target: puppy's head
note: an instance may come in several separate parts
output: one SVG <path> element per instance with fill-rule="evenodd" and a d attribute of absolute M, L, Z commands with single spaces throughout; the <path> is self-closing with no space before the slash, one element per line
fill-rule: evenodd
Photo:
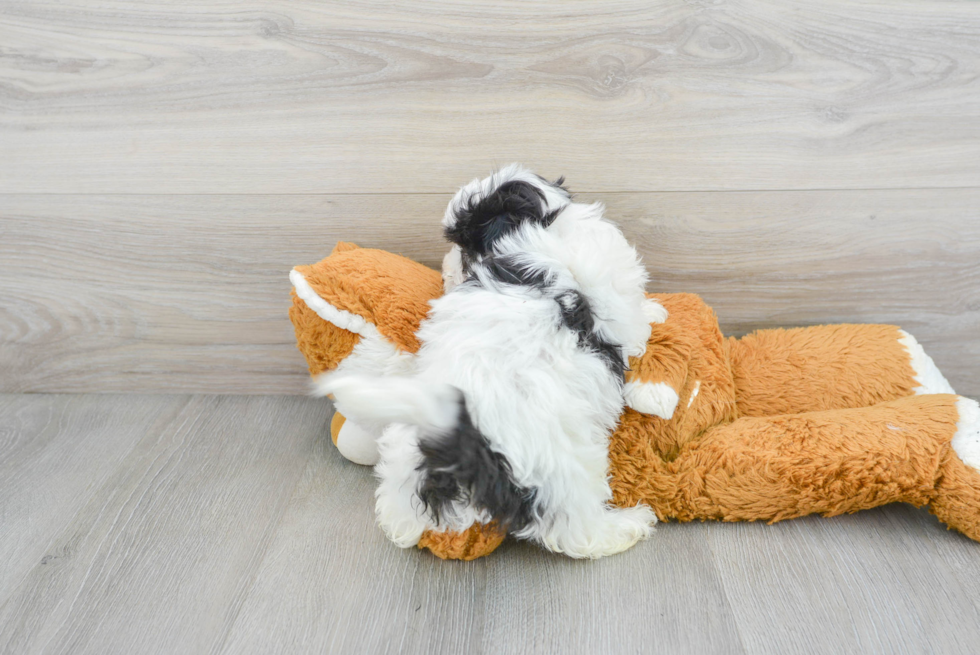
<path fill-rule="evenodd" d="M 443 221 L 444 234 L 455 246 L 444 261 L 443 274 L 447 291 L 465 279 L 469 266 L 492 252 L 495 243 L 523 225 L 531 223 L 547 227 L 562 209 L 571 202 L 571 195 L 562 185 L 562 178 L 552 183 L 517 164 L 512 164 L 481 180 L 475 179 L 457 192 L 447 208 Z"/>

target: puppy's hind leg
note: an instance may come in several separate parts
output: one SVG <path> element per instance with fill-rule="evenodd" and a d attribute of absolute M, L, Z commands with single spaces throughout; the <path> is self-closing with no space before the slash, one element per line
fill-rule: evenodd
<path fill-rule="evenodd" d="M 552 507 L 543 508 L 543 520 L 534 525 L 539 534 L 530 535 L 550 550 L 578 558 L 597 558 L 622 552 L 651 535 L 656 519 L 655 513 L 645 505 L 628 508 L 620 508 L 606 504 L 610 494 L 605 479 L 593 480 L 593 484 L 583 484 L 581 471 L 567 471 L 572 474 L 565 484 L 549 490 L 556 501 Z"/>
<path fill-rule="evenodd" d="M 378 442 L 380 460 L 374 470 L 380 481 L 376 493 L 376 511 L 377 521 L 387 535 L 396 545 L 405 548 L 416 545 L 425 530 L 432 527 L 417 492 L 420 482 L 418 468 L 421 463 L 421 456 L 418 446 L 418 427 L 398 423 L 387 426 Z"/>
<path fill-rule="evenodd" d="M 650 508 L 644 505 L 628 508 L 619 508 L 603 504 L 578 514 L 559 517 L 548 532 L 542 538 L 542 542 L 548 549 L 577 558 L 597 558 L 623 552 L 652 534 L 653 526 L 656 522 L 656 516 Z"/>

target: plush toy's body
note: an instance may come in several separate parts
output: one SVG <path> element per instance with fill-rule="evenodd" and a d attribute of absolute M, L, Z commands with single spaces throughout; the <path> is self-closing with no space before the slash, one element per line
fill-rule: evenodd
<path fill-rule="evenodd" d="M 837 325 L 756 332 L 740 339 L 722 337 L 714 312 L 698 297 L 690 294 L 650 294 L 669 311 L 666 322 L 654 323 L 645 355 L 631 359 L 625 392 L 627 407 L 609 443 L 609 475 L 615 503 L 624 507 L 647 503 L 662 520 L 779 520 L 817 513 L 829 516 L 899 501 L 929 506 L 942 522 L 980 541 L 980 410 L 976 402 L 954 395 L 949 385 L 911 336 L 890 325 Z M 291 275 L 294 287 L 291 315 L 299 344 L 313 375 L 338 368 L 375 374 L 406 373 L 419 346 L 415 334 L 428 309 L 428 302 L 443 293 L 439 273 L 397 255 L 340 243 L 332 255 L 314 266 L 297 267 Z M 442 557 L 469 559 L 490 553 L 505 537 L 491 526 L 476 526 L 463 533 L 425 533 L 420 544 Z M 351 460 L 369 465 L 377 455 L 372 446 L 381 426 L 357 426 L 337 416 L 332 431 L 340 451 Z"/>

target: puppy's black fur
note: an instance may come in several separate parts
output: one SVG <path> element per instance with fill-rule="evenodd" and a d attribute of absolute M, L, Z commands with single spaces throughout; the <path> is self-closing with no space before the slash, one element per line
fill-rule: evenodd
<path fill-rule="evenodd" d="M 419 448 L 423 459 L 418 469 L 422 474 L 418 494 L 437 525 L 452 502 L 467 501 L 479 509 L 487 511 L 504 530 L 521 530 L 535 518 L 535 490 L 522 487 L 514 481 L 510 464 L 505 456 L 491 449 L 489 440 L 474 426 L 461 393 L 459 418 L 456 427 L 446 435 L 430 435 L 420 440 Z M 454 225 L 445 230 L 446 238 L 460 247 L 464 272 L 471 273 L 474 266 L 481 266 L 494 278 L 506 284 L 534 288 L 549 296 L 555 283 L 554 276 L 524 265 L 516 257 L 494 254 L 494 244 L 529 221 L 548 228 L 561 211 L 545 212 L 545 194 L 532 184 L 515 180 L 503 184 L 486 197 L 474 197 L 456 212 Z M 606 341 L 597 333 L 592 309 L 586 297 L 576 290 L 566 290 L 555 296 L 561 323 L 577 335 L 579 346 L 596 354 L 622 382 L 625 374 L 624 361 L 619 347 Z M 478 278 L 472 277 L 462 285 L 481 285 Z M 568 194 L 560 178 L 553 185 Z"/>
<path fill-rule="evenodd" d="M 534 519 L 535 490 L 519 486 L 514 482 L 510 464 L 505 456 L 492 450 L 488 440 L 473 424 L 461 394 L 459 419 L 455 429 L 444 435 L 421 438 L 419 446 L 423 459 L 418 469 L 423 473 L 418 494 L 425 508 L 438 525 L 447 507 L 456 501 L 467 501 L 477 508 L 487 511 L 503 530 L 520 530 Z"/>
<path fill-rule="evenodd" d="M 445 238 L 460 246 L 464 271 L 469 273 L 478 260 L 492 276 L 504 283 L 534 288 L 544 291 L 554 283 L 551 277 L 540 271 L 523 266 L 512 257 L 493 255 L 493 246 L 499 239 L 520 227 L 524 222 L 535 222 L 547 228 L 561 211 L 544 212 L 545 195 L 538 187 L 522 181 L 512 181 L 503 184 L 486 197 L 473 196 L 466 206 L 456 212 L 454 225 L 445 231 Z M 595 321 L 589 302 L 582 294 L 575 291 L 566 291 L 557 298 L 562 323 L 577 334 L 580 346 L 598 354 L 618 379 L 625 380 L 625 366 L 620 348 L 604 340 L 595 330 Z M 572 197 L 563 185 L 564 179 L 560 177 L 555 183 L 548 183 Z"/>
<path fill-rule="evenodd" d="M 603 339 L 595 328 L 595 318 L 590 304 L 585 296 L 576 290 L 565 290 L 555 298 L 559 308 L 561 324 L 576 333 L 580 347 L 596 353 L 619 380 L 625 383 L 625 366 L 621 348 Z M 491 256 L 483 260 L 481 264 L 494 278 L 504 283 L 534 288 L 544 292 L 555 283 L 547 273 L 527 267 L 509 256 Z"/>
<path fill-rule="evenodd" d="M 562 323 L 577 334 L 579 347 L 594 352 L 601 358 L 612 373 L 618 378 L 621 383 L 625 383 L 625 366 L 623 354 L 620 347 L 603 339 L 601 335 L 596 332 L 594 315 L 588 301 L 583 294 L 575 290 L 568 290 L 561 293 L 556 299 L 561 311 Z"/>
<path fill-rule="evenodd" d="M 527 222 L 539 223 L 547 227 L 557 217 L 558 211 L 544 212 L 544 194 L 540 189 L 525 181 L 515 180 L 500 185 L 486 197 L 474 195 L 465 206 L 457 210 L 453 226 L 445 229 L 445 238 L 461 247 L 464 267 L 469 266 L 474 258 L 478 259 L 489 254 L 497 241 Z"/>
<path fill-rule="evenodd" d="M 496 255 L 485 258 L 481 263 L 495 280 L 508 284 L 533 288 L 544 291 L 554 283 L 553 277 L 545 272 L 528 267 L 517 260 L 514 256 L 502 255 Z"/>

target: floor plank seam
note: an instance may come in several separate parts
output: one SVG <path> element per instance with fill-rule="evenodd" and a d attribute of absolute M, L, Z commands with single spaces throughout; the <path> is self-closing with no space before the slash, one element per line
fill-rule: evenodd
<path fill-rule="evenodd" d="M 215 655 L 221 655 L 225 650 L 230 636 L 237 625 L 242 609 L 247 601 L 258 579 L 262 566 L 269 555 L 269 550 L 275 541 L 276 536 L 286 515 L 289 506 L 301 482 L 306 471 L 306 466 L 295 478 L 295 480 L 288 494 L 283 494 L 284 500 L 274 524 L 267 527 L 266 533 L 263 537 L 263 543 L 261 556 L 257 558 L 246 589 L 244 589 L 233 619 L 228 623 L 228 627 L 220 641 L 211 652 Z M 311 465 L 311 458 L 308 453 L 307 467 Z"/>

